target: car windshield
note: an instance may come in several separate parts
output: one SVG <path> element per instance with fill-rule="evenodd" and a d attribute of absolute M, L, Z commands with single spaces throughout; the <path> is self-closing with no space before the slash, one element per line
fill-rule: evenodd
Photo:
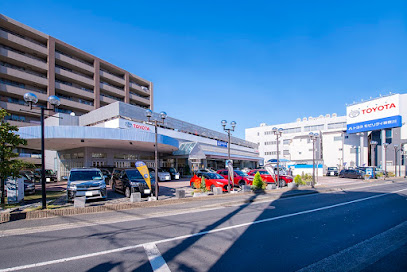
<path fill-rule="evenodd" d="M 328 167 L 328 170 L 333 171 L 337 170 L 337 167 Z"/>
<path fill-rule="evenodd" d="M 72 181 L 98 180 L 102 180 L 103 178 L 103 176 L 101 172 L 96 170 L 92 170 L 90 171 L 72 171 L 70 174 L 69 180 Z"/>
<path fill-rule="evenodd" d="M 244 172 L 239 170 L 236 170 L 234 171 L 237 175 L 242 176 L 248 176 L 248 174 Z"/>
<path fill-rule="evenodd" d="M 137 169 L 132 169 L 134 170 L 126 170 L 127 175 L 129 179 L 143 179 L 142 175 L 141 174 Z"/>
<path fill-rule="evenodd" d="M 206 179 L 224 179 L 222 176 L 216 173 L 205 173 L 204 176 Z"/>
<path fill-rule="evenodd" d="M 270 174 L 266 171 L 257 171 L 262 175 L 268 175 Z"/>
<path fill-rule="evenodd" d="M 53 170 L 45 170 L 45 173 L 49 175 L 54 175 L 54 174 Z"/>

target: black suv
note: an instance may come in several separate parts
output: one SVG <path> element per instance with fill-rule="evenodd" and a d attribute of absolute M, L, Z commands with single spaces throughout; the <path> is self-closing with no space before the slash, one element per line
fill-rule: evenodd
<path fill-rule="evenodd" d="M 180 174 L 175 168 L 171 167 L 162 167 L 163 170 L 170 173 L 172 181 L 173 180 L 179 180 L 180 178 Z"/>
<path fill-rule="evenodd" d="M 57 182 L 57 176 L 53 170 L 47 169 L 45 171 L 45 176 L 46 182 Z M 41 182 L 41 169 L 35 169 L 34 174 L 34 179 L 37 181 Z"/>
<path fill-rule="evenodd" d="M 155 181 L 154 176 L 150 174 L 151 186 L 151 191 L 150 189 L 139 171 L 135 168 L 129 168 L 127 169 L 115 169 L 112 174 L 111 182 L 111 186 L 113 191 L 117 191 L 122 193 L 129 198 L 133 192 L 140 192 L 143 197 L 155 195 Z"/>

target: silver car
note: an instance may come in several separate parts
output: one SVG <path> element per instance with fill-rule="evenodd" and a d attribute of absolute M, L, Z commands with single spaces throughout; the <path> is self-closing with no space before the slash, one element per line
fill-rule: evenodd
<path fill-rule="evenodd" d="M 103 174 L 99 169 L 95 168 L 73 168 L 70 172 L 67 184 L 67 195 L 68 201 L 72 201 L 76 197 L 86 197 L 86 199 L 96 199 L 100 198 L 105 199 L 107 198 L 106 185 Z"/>

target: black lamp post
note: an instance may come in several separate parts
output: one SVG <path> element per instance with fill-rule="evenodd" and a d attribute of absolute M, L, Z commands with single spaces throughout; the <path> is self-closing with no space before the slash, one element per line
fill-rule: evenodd
<path fill-rule="evenodd" d="M 159 116 L 160 114 L 161 121 L 157 120 L 151 120 L 152 115 L 152 111 L 149 109 L 148 108 L 145 112 L 145 114 L 148 119 L 148 124 L 154 125 L 155 129 L 155 190 L 156 200 L 158 200 L 158 139 L 157 128 L 158 124 L 164 124 L 164 120 L 165 120 L 167 116 L 166 112 L 160 112 Z"/>
<path fill-rule="evenodd" d="M 60 106 L 60 99 L 56 96 L 48 96 L 48 103 L 53 106 L 53 108 L 49 108 L 45 106 L 36 105 L 38 99 L 36 95 L 32 93 L 24 93 L 24 100 L 30 105 L 30 111 L 34 107 L 40 108 L 41 112 L 41 162 L 42 166 L 41 173 L 42 198 L 42 209 L 46 209 L 46 189 L 45 166 L 45 135 L 44 137 L 45 127 L 44 122 L 45 110 L 54 111 L 56 107 Z"/>
<path fill-rule="evenodd" d="M 315 182 L 315 143 L 318 138 L 319 138 L 319 134 L 317 133 L 310 132 L 309 135 L 311 142 L 312 140 L 313 149 L 312 147 L 313 153 L 313 175 L 311 185 L 312 188 L 314 188 Z"/>
<path fill-rule="evenodd" d="M 237 123 L 234 121 L 230 122 L 231 128 L 226 128 L 227 122 L 226 120 L 222 120 L 221 123 L 221 124 L 223 127 L 224 131 L 228 133 L 228 159 L 230 162 L 230 152 L 231 136 L 231 132 L 233 132 Z M 231 186 L 231 181 L 232 179 L 231 174 L 228 170 L 228 191 L 230 194 Z"/>
<path fill-rule="evenodd" d="M 397 152 L 401 150 L 399 148 L 398 150 L 398 145 L 396 144 L 394 144 L 394 157 L 395 173 L 396 178 L 397 176 Z"/>
<path fill-rule="evenodd" d="M 385 166 L 384 180 L 387 176 L 387 165 L 386 161 L 387 157 L 387 149 L 389 144 L 387 143 L 383 143 L 384 153 L 384 168 Z"/>
<path fill-rule="evenodd" d="M 281 185 L 280 183 L 279 166 L 279 137 L 281 137 L 283 130 L 282 128 L 273 127 L 272 130 L 274 134 L 275 136 L 276 134 L 277 151 L 277 177 L 276 179 L 277 185 L 280 189 Z"/>

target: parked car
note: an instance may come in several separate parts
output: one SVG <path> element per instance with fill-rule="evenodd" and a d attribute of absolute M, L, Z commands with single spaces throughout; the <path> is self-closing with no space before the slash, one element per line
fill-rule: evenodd
<path fill-rule="evenodd" d="M 158 181 L 169 181 L 171 180 L 171 176 L 169 172 L 167 172 L 164 170 L 160 168 L 158 168 Z M 154 172 L 155 174 L 155 169 L 151 168 L 148 168 L 149 172 L 153 174 L 155 177 Z"/>
<path fill-rule="evenodd" d="M 110 180 L 112 175 L 110 171 L 109 170 L 104 168 L 100 168 L 101 171 L 104 176 L 105 182 L 107 182 L 107 184 Z"/>
<path fill-rule="evenodd" d="M 178 180 L 180 179 L 180 174 L 175 168 L 171 167 L 163 167 L 162 169 L 165 171 L 170 173 L 171 177 L 171 179 Z"/>
<path fill-rule="evenodd" d="M 107 198 L 106 185 L 103 175 L 100 169 L 94 168 L 74 168 L 70 170 L 70 171 L 67 183 L 67 195 L 68 201 L 72 201 L 76 197 L 86 197 L 86 200 L 91 199 L 99 199 L 97 198 L 105 199 Z"/>
<path fill-rule="evenodd" d="M 344 169 L 339 173 L 339 177 L 344 178 L 357 178 L 364 179 L 365 172 L 361 170 L 355 169 Z"/>
<path fill-rule="evenodd" d="M 35 180 L 35 175 L 33 171 L 29 170 L 21 170 L 20 172 L 19 170 L 19 174 L 23 177 L 25 177 L 29 180 L 34 182 Z"/>
<path fill-rule="evenodd" d="M 254 177 L 254 175 L 258 172 L 259 172 L 261 177 L 264 182 L 269 183 L 275 183 L 275 180 L 273 176 L 267 170 L 263 169 L 256 169 L 252 170 L 248 173 L 249 175 Z M 293 182 L 293 177 L 289 175 L 280 173 L 279 177 L 280 181 L 280 186 L 284 187 L 285 186 L 289 183 Z"/>
<path fill-rule="evenodd" d="M 240 170 L 234 170 L 233 184 L 235 187 L 239 187 L 245 185 L 252 185 L 253 177 L 248 175 L 248 174 Z M 226 169 L 222 169 L 217 171 L 218 175 L 219 174 L 227 180 L 228 178 L 228 170 Z"/>
<path fill-rule="evenodd" d="M 228 180 L 226 179 L 222 176 L 216 173 L 208 172 L 204 172 L 206 173 L 199 173 L 193 176 L 190 181 L 190 186 L 195 189 L 195 182 L 200 182 L 202 178 L 202 175 L 205 179 L 205 183 L 207 190 L 213 191 L 214 187 L 221 187 L 223 191 L 227 191 L 228 184 Z"/>
<path fill-rule="evenodd" d="M 155 180 L 154 175 L 150 171 L 151 190 L 148 186 L 138 169 L 134 168 L 130 168 L 126 169 L 122 169 L 119 175 L 115 174 L 112 175 L 112 181 L 111 185 L 113 191 L 117 191 L 124 194 L 126 197 L 130 198 L 131 194 L 135 192 L 140 192 L 143 197 L 155 195 Z"/>
<path fill-rule="evenodd" d="M 21 177 L 24 179 L 24 194 L 27 195 L 34 194 L 36 192 L 35 185 L 33 181 L 29 179 L 24 176 Z"/>
<path fill-rule="evenodd" d="M 45 176 L 46 182 L 57 182 L 57 177 L 56 173 L 53 170 L 47 169 L 45 171 Z M 35 169 L 34 173 L 35 177 L 35 181 L 41 181 L 41 169 Z"/>
<path fill-rule="evenodd" d="M 338 168 L 336 167 L 328 167 L 327 170 L 326 176 L 338 176 L 339 174 Z"/>

